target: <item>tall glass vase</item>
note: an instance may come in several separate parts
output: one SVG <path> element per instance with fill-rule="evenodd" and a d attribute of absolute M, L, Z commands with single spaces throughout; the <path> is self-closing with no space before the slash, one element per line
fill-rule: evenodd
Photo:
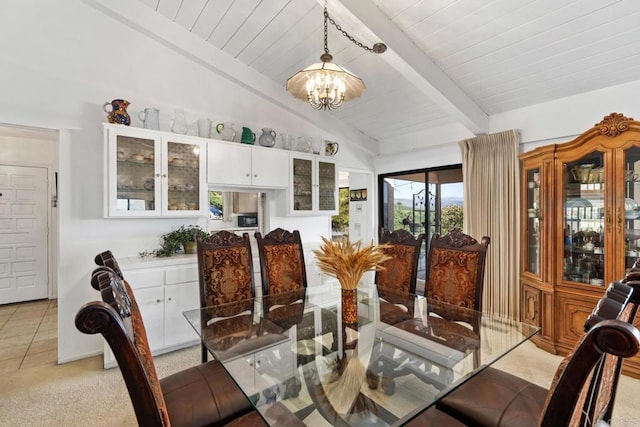
<path fill-rule="evenodd" d="M 357 310 L 357 289 L 348 289 L 342 288 L 341 292 L 342 300 L 342 320 L 343 324 L 356 324 L 358 319 Z"/>

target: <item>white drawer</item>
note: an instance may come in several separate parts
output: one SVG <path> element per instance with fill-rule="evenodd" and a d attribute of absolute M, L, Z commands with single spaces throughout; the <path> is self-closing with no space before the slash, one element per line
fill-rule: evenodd
<path fill-rule="evenodd" d="M 152 286 L 163 286 L 165 283 L 165 273 L 164 269 L 153 269 L 149 270 L 143 270 L 123 271 L 124 278 L 128 281 L 130 285 L 133 289 L 140 288 L 144 288 Z"/>
<path fill-rule="evenodd" d="M 166 269 L 166 285 L 189 282 L 198 281 L 198 272 L 197 265 L 192 265 L 190 266 L 178 267 L 170 268 Z"/>

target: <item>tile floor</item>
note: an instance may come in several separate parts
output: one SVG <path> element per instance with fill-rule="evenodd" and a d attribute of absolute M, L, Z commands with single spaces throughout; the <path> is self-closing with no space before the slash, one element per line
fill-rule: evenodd
<path fill-rule="evenodd" d="M 41 300 L 28 302 L 4 305 L 0 305 L 0 374 L 42 365 L 56 365 L 57 361 L 57 300 Z"/>

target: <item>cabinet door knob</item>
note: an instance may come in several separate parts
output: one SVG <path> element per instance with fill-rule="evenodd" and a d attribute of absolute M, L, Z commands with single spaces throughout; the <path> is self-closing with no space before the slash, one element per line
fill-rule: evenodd
<path fill-rule="evenodd" d="M 250 173 L 247 173 L 246 176 L 249 177 L 250 175 Z"/>
<path fill-rule="evenodd" d="M 161 176 L 160 173 L 158 173 L 154 176 L 159 177 Z"/>
<path fill-rule="evenodd" d="M 172 301 L 172 298 L 170 297 L 168 297 L 168 301 Z"/>
<path fill-rule="evenodd" d="M 157 299 L 156 302 L 156 303 L 160 303 L 162 300 L 161 299 Z"/>
<path fill-rule="evenodd" d="M 257 174 L 254 174 L 254 177 L 257 177 Z"/>
<path fill-rule="evenodd" d="M 162 174 L 162 177 L 165 178 L 167 177 L 167 174 Z"/>

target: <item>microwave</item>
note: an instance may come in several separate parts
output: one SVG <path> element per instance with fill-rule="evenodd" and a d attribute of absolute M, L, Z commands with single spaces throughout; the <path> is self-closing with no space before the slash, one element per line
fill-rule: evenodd
<path fill-rule="evenodd" d="M 238 227 L 258 227 L 258 219 L 257 215 L 239 215 L 237 218 L 238 223 Z"/>

